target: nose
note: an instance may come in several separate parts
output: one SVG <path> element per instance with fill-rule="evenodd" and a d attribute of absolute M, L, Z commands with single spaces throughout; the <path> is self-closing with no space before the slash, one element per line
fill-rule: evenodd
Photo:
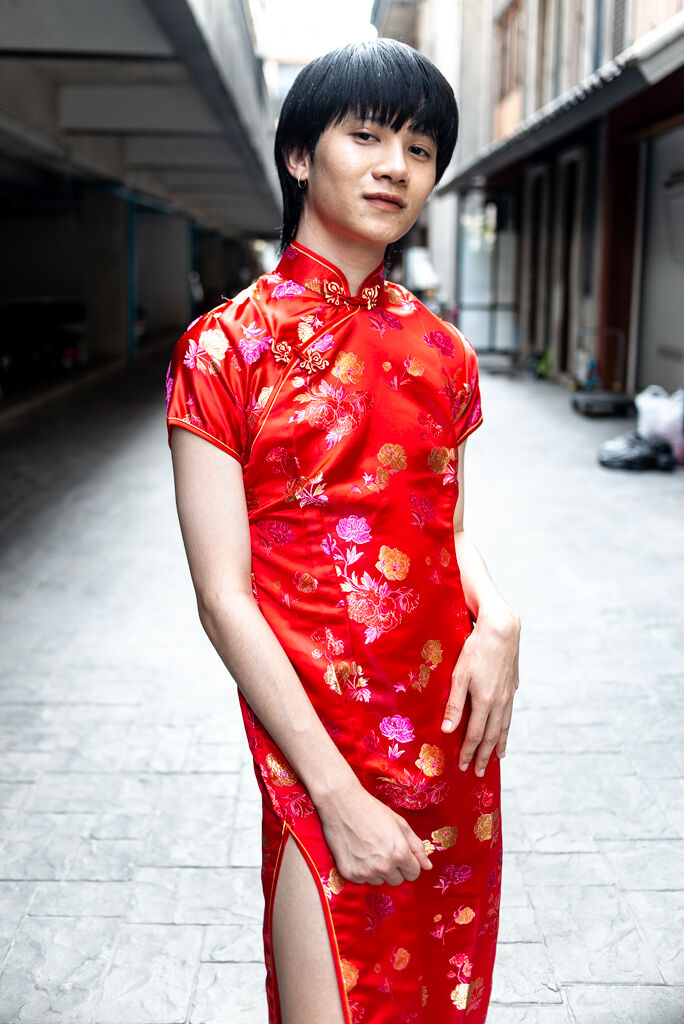
<path fill-rule="evenodd" d="M 397 133 L 391 132 L 388 137 L 384 140 L 381 153 L 374 169 L 374 176 L 378 178 L 386 178 L 392 181 L 404 183 L 408 181 L 409 172 L 402 137 Z"/>

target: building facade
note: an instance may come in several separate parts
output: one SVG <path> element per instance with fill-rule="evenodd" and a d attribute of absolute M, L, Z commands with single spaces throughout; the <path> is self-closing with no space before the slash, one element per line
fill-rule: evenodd
<path fill-rule="evenodd" d="M 595 380 L 610 389 L 632 392 L 654 382 L 671 390 L 684 386 L 684 146 L 684 0 L 424 0 L 409 4 L 378 0 L 373 12 L 378 31 L 416 44 L 437 63 L 454 86 L 460 109 L 460 132 L 454 159 L 428 212 L 430 249 L 442 282 L 456 306 L 458 325 L 480 350 L 513 353 L 521 363 L 532 362 L 545 374 L 579 383 Z"/>

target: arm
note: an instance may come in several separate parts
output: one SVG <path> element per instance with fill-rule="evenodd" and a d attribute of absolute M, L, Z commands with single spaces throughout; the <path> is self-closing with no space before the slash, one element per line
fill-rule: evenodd
<path fill-rule="evenodd" d="M 365 790 L 325 730 L 290 661 L 253 598 L 251 583 L 251 542 L 241 466 L 238 461 L 188 430 L 173 428 L 171 438 L 177 512 L 203 627 L 242 693 L 306 787 L 322 820 L 324 832 L 339 871 L 350 881 L 394 884 L 417 877 L 421 868 L 431 868 L 421 841 L 401 817 Z"/>
<path fill-rule="evenodd" d="M 464 530 L 464 442 L 458 449 L 458 475 L 459 495 L 454 515 L 455 548 L 466 602 L 475 623 L 473 631 L 466 641 L 453 671 L 451 688 L 442 728 L 446 732 L 454 731 L 460 721 L 468 692 L 471 697 L 471 712 L 459 759 L 460 770 L 466 770 L 475 754 L 475 773 L 482 776 L 494 747 L 499 758 L 504 756 L 512 712 L 513 698 L 519 683 L 518 668 L 520 621 L 508 606 L 495 586 L 477 549 Z"/>

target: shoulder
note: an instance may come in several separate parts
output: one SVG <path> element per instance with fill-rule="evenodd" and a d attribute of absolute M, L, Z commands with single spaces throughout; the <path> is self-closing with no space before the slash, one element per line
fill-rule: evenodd
<path fill-rule="evenodd" d="M 477 363 L 476 350 L 462 332 L 453 324 L 439 317 L 411 292 L 403 286 L 392 282 L 385 282 L 385 300 L 388 310 L 398 316 L 410 317 L 412 327 L 423 332 L 423 339 L 427 345 L 436 349 L 444 356 Z"/>

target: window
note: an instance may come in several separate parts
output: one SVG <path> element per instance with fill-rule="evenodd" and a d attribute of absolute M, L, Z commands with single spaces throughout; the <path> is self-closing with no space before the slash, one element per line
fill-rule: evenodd
<path fill-rule="evenodd" d="M 502 100 L 517 88 L 523 85 L 525 58 L 524 7 L 523 0 L 514 0 L 496 22 L 499 75 L 498 90 L 498 100 Z"/>

